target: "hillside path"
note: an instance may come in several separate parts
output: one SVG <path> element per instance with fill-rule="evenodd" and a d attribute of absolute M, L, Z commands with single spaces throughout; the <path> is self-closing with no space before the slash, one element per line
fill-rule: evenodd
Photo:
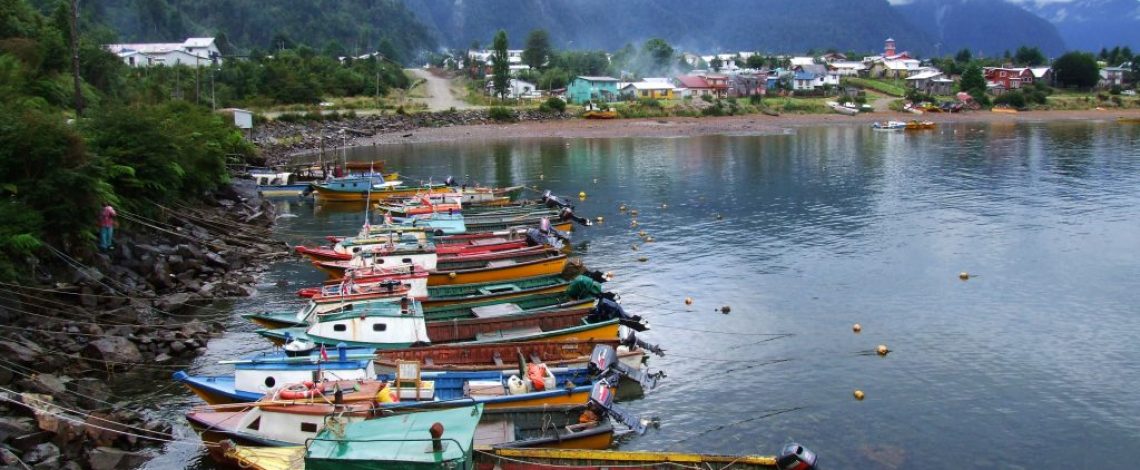
<path fill-rule="evenodd" d="M 418 78 L 425 80 L 426 84 L 425 88 L 427 97 L 416 99 L 425 103 L 430 111 L 439 111 L 448 110 L 452 108 L 459 110 L 472 108 L 472 106 L 452 94 L 451 87 L 451 80 L 436 76 L 428 71 L 420 68 L 407 69 Z"/>

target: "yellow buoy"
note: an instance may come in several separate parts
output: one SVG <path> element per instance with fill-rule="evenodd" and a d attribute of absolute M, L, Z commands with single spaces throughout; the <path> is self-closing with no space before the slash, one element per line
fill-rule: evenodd
<path fill-rule="evenodd" d="M 634 209 L 630 211 L 630 215 L 635 216 L 636 216 L 639 214 L 638 210 Z"/>
<path fill-rule="evenodd" d="M 597 223 L 601 223 L 604 222 L 604 217 L 602 216 L 597 216 L 596 219 Z"/>
<path fill-rule="evenodd" d="M 959 273 L 959 279 L 965 281 L 969 279 L 970 278 L 970 274 L 968 272 L 964 271 Z"/>
<path fill-rule="evenodd" d="M 644 230 L 640 230 L 638 233 L 639 236 L 644 237 L 647 235 L 646 231 Z"/>
<path fill-rule="evenodd" d="M 587 196 L 586 192 L 582 191 L 580 191 L 579 195 L 578 195 L 580 199 L 586 199 L 587 197 Z"/>
<path fill-rule="evenodd" d="M 603 274 L 603 278 L 607 280 L 608 281 L 613 279 L 614 278 L 614 274 L 612 271 L 608 271 Z"/>
<path fill-rule="evenodd" d="M 685 304 L 688 305 L 692 305 L 693 303 L 693 299 L 690 297 L 686 297 L 684 300 Z"/>
<path fill-rule="evenodd" d="M 887 347 L 886 345 L 881 344 L 879 345 L 878 345 L 876 349 L 876 353 L 881 356 L 886 356 L 890 351 Z"/>
<path fill-rule="evenodd" d="M 647 243 L 653 242 L 654 240 L 655 239 L 651 236 L 647 236 L 644 241 Z"/>
<path fill-rule="evenodd" d="M 619 211 L 624 212 L 627 210 L 627 206 L 625 204 L 621 204 L 619 207 Z"/>
<path fill-rule="evenodd" d="M 636 227 L 638 226 L 638 222 L 636 220 L 632 220 L 631 223 L 631 227 L 637 228 Z"/>
<path fill-rule="evenodd" d="M 457 273 L 455 272 L 450 272 L 448 275 L 448 276 L 450 279 L 454 279 L 457 277 Z"/>
<path fill-rule="evenodd" d="M 853 325 L 852 330 L 856 333 L 860 333 L 862 329 L 861 325 L 858 323 L 857 323 Z"/>
<path fill-rule="evenodd" d="M 728 305 L 724 305 L 719 309 L 722 314 L 726 314 L 730 313 L 731 309 L 732 308 Z"/>
<path fill-rule="evenodd" d="M 861 401 L 864 399 L 865 395 L 863 391 L 856 389 L 853 393 L 855 399 L 859 401 Z"/>

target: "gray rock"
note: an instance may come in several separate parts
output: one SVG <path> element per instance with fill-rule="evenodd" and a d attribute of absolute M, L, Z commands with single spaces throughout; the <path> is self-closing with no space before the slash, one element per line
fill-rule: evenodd
<path fill-rule="evenodd" d="M 37 374 L 32 377 L 20 381 L 19 384 L 27 390 L 32 392 L 50 395 L 62 395 L 67 389 L 67 381 L 52 374 Z"/>
<path fill-rule="evenodd" d="M 223 257 L 217 253 L 209 252 L 205 256 L 205 260 L 211 265 L 220 268 L 229 268 L 229 262 Z"/>
<path fill-rule="evenodd" d="M 165 353 L 161 353 L 154 357 L 154 362 L 159 363 L 163 363 L 170 362 L 173 358 L 169 355 Z"/>
<path fill-rule="evenodd" d="M 0 416 L 0 442 L 6 441 L 13 436 L 18 436 L 28 434 L 36 431 L 36 426 L 33 419 L 25 417 L 16 417 Z"/>
<path fill-rule="evenodd" d="M 67 383 L 67 390 L 71 392 L 78 397 L 78 404 L 85 409 L 96 409 L 105 407 L 104 403 L 111 394 L 111 392 L 105 381 L 94 378 L 78 378 Z"/>
<path fill-rule="evenodd" d="M 7 465 L 19 465 L 20 459 L 16 456 L 14 452 L 5 447 L 0 447 L 0 464 Z"/>
<path fill-rule="evenodd" d="M 44 354 L 44 349 L 35 343 L 27 341 L 20 342 L 6 341 L 0 341 L 0 357 L 4 357 L 8 360 L 13 360 L 22 364 L 27 365 L 37 363 Z"/>
<path fill-rule="evenodd" d="M 111 336 L 96 340 L 90 343 L 84 348 L 83 353 L 85 357 L 102 361 L 106 361 L 108 366 L 117 367 L 129 364 L 138 363 L 142 361 L 141 355 L 134 343 L 123 337 L 117 336 Z"/>
<path fill-rule="evenodd" d="M 58 458 L 60 454 L 60 449 L 50 442 L 46 442 L 36 446 L 30 451 L 24 454 L 23 459 L 25 463 L 32 464 L 40 463 L 53 458 Z"/>
<path fill-rule="evenodd" d="M 170 351 L 176 355 L 180 354 L 187 349 L 185 342 L 176 341 L 169 344 Z"/>
<path fill-rule="evenodd" d="M 160 310 L 174 313 L 191 308 L 191 306 L 187 304 L 192 298 L 191 294 L 183 292 L 180 292 L 163 297 L 155 302 L 155 307 Z"/>
<path fill-rule="evenodd" d="M 97 447 L 89 451 L 87 463 L 92 470 L 109 470 L 135 468 L 145 462 L 149 458 L 145 455 L 140 453 L 124 451 L 110 447 Z"/>

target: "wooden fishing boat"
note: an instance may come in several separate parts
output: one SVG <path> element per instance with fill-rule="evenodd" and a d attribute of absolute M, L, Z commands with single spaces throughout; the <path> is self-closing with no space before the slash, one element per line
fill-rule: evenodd
<path fill-rule="evenodd" d="M 1140 124 L 1140 117 L 1131 117 L 1121 116 L 1117 118 L 1117 123 L 1132 124 Z"/>
<path fill-rule="evenodd" d="M 509 282 L 495 282 L 429 287 L 429 298 L 423 302 L 423 306 L 428 309 L 459 304 L 467 304 L 491 301 L 512 299 L 525 296 L 540 294 L 557 294 L 565 292 L 571 281 L 582 270 L 574 263 L 570 263 L 562 274 L 513 280 Z"/>
<path fill-rule="evenodd" d="M 442 184 L 428 184 L 416 186 L 406 185 L 401 181 L 388 181 L 378 182 L 372 177 L 347 177 L 335 179 L 325 183 L 313 183 L 310 187 L 318 200 L 327 201 L 377 201 L 399 197 L 408 197 L 423 193 L 445 192 L 450 190 Z"/>
<path fill-rule="evenodd" d="M 740 455 L 725 455 L 671 452 L 571 449 L 519 448 L 502 447 L 475 452 L 476 470 L 599 470 L 623 468 L 729 470 L 777 469 L 776 456 Z"/>
<path fill-rule="evenodd" d="M 434 286 L 488 282 L 501 282 L 515 279 L 562 273 L 568 261 L 567 255 L 555 250 L 548 250 L 538 253 L 495 259 L 473 261 L 462 264 L 455 263 L 451 266 L 464 266 L 459 268 L 453 267 L 441 267 L 428 275 L 428 286 Z"/>
<path fill-rule="evenodd" d="M 872 129 L 882 131 L 891 131 L 902 130 L 906 128 L 906 123 L 899 121 L 889 121 L 885 122 L 876 122 L 872 124 Z"/>
<path fill-rule="evenodd" d="M 202 400 L 211 405 L 259 401 L 268 393 L 282 386 L 313 380 L 314 375 L 352 381 L 359 380 L 376 379 L 377 373 L 372 358 L 373 350 L 340 348 L 327 358 L 324 352 L 315 349 L 306 355 L 295 356 L 279 350 L 255 355 L 243 360 L 229 361 L 235 368 L 234 374 L 223 376 L 193 376 L 179 370 L 173 374 L 174 380 L 183 384 Z"/>
<path fill-rule="evenodd" d="M 461 345 L 439 345 L 426 347 L 384 350 L 376 352 L 374 362 L 377 372 L 395 372 L 398 361 L 415 361 L 421 363 L 423 371 L 497 371 L 518 370 L 520 357 L 532 363 L 542 363 L 552 367 L 578 368 L 586 366 L 592 352 L 597 345 L 608 345 L 616 348 L 618 359 L 627 366 L 639 368 L 645 356 L 644 350 L 618 347 L 620 340 L 616 338 L 599 338 L 580 341 L 469 344 Z"/>
<path fill-rule="evenodd" d="M 605 120 L 614 119 L 618 117 L 618 113 L 615 111 L 588 111 L 582 114 L 583 119 L 600 119 Z"/>
<path fill-rule="evenodd" d="M 537 260 L 548 260 L 559 256 L 564 262 L 566 255 L 555 249 L 540 245 L 490 251 L 474 251 L 470 253 L 460 253 L 438 256 L 427 248 L 416 257 L 405 255 L 380 255 L 370 252 L 361 253 L 350 260 L 325 261 L 312 263 L 319 269 L 327 274 L 331 280 L 338 280 L 351 273 L 355 276 L 373 277 L 375 267 L 386 268 L 390 266 L 418 263 L 429 272 L 428 285 L 461 284 L 499 280 L 505 280 L 517 277 L 527 277 L 560 272 L 561 266 L 556 269 L 547 265 L 535 270 L 531 270 L 532 274 L 517 275 L 520 269 L 510 270 L 505 268 Z M 482 268 L 485 272 L 481 275 L 467 275 L 458 280 L 459 274 Z M 433 275 L 438 273 L 446 273 L 447 281 Z M 498 274 L 492 271 L 497 267 L 501 267 Z M 473 277 L 482 277 L 486 279 L 472 280 Z M 449 276 L 450 272 L 457 272 L 456 276 Z"/>
<path fill-rule="evenodd" d="M 853 116 L 859 113 L 859 111 L 857 108 L 836 102 L 830 101 L 826 103 L 831 109 L 837 113 L 849 116 Z"/>
<path fill-rule="evenodd" d="M 318 301 L 312 299 L 298 311 L 249 312 L 241 314 L 242 317 L 266 328 L 279 328 L 307 324 L 308 320 L 322 314 L 353 311 L 357 309 L 385 309 L 397 311 L 401 308 L 401 299 L 408 297 L 400 295 L 386 295 L 383 293 L 367 296 L 350 301 L 346 298 L 326 297 Z M 408 308 L 415 309 L 421 309 L 423 304 L 417 303 L 409 304 Z"/>
<path fill-rule="evenodd" d="M 566 410 L 505 413 L 482 409 L 476 406 L 392 416 L 348 424 L 337 430 L 327 429 L 303 446 L 275 447 L 256 447 L 224 442 L 221 447 L 227 463 L 243 468 L 259 470 L 381 469 L 402 468 L 472 469 L 475 449 L 490 449 L 500 445 L 523 449 L 530 447 L 604 449 L 611 445 L 615 431 L 609 420 L 579 423 L 585 407 Z M 439 452 L 433 451 L 433 441 L 438 442 Z"/>
<path fill-rule="evenodd" d="M 912 120 L 906 123 L 906 130 L 923 130 L 934 129 L 937 125 L 932 121 L 924 121 Z"/>

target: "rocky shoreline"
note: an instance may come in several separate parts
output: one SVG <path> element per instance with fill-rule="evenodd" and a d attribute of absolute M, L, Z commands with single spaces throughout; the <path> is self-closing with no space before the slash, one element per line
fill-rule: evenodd
<path fill-rule="evenodd" d="M 272 241 L 270 230 L 276 215 L 272 204 L 257 198 L 250 182 L 240 182 L 208 199 L 203 207 L 179 207 L 149 219 L 120 211 L 121 230 L 116 232 L 116 245 L 109 253 L 97 255 L 84 266 L 65 261 L 32 285 L 8 285 L 10 293 L 0 303 L 0 322 L 4 327 L 0 348 L 0 469 L 106 469 L 135 467 L 149 458 L 145 448 L 173 440 L 171 424 L 148 416 L 143 407 L 114 397 L 108 383 L 116 374 L 128 371 L 168 384 L 172 370 L 204 353 L 209 340 L 225 328 L 208 304 L 222 298 L 252 296 L 254 282 L 268 261 L 289 254 L 286 245 Z"/>
<path fill-rule="evenodd" d="M 365 115 L 326 121 L 288 122 L 279 119 L 257 125 L 253 141 L 258 146 L 268 165 L 286 164 L 292 156 L 318 151 L 322 147 L 321 136 L 324 135 L 324 146 L 326 150 L 350 146 L 357 146 L 369 143 L 374 136 L 385 134 L 397 134 L 412 138 L 412 132 L 417 129 L 498 124 L 503 122 L 491 118 L 489 109 L 448 111 L 407 114 L 387 114 Z M 545 122 L 571 119 L 572 115 L 555 111 L 546 112 L 532 109 L 528 110 L 512 110 L 515 122 Z"/>

